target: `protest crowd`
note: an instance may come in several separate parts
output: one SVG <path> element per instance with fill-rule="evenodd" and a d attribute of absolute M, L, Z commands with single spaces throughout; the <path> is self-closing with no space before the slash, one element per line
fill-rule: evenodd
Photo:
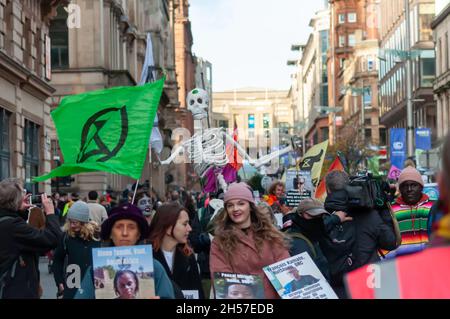
<path fill-rule="evenodd" d="M 47 174 L 33 178 L 33 182 L 43 182 L 51 178 L 89 172 L 102 171 L 129 176 L 137 181 L 119 193 L 108 191 L 100 194 L 95 188 L 86 194 L 56 192 L 52 194 L 33 194 L 24 188 L 22 181 L 10 177 L 0 181 L 0 299 L 41 298 L 44 292 L 39 267 L 40 259 L 46 258 L 57 290 L 56 299 L 239 299 L 450 298 L 450 277 L 444 275 L 450 266 L 450 134 L 445 140 L 441 155 L 441 168 L 437 175 L 439 198 L 431 199 L 425 191 L 425 183 L 414 162 L 409 160 L 386 178 L 364 170 L 352 177 L 338 155 L 323 177 L 321 171 L 329 141 L 312 146 L 296 163 L 296 169 L 287 169 L 283 174 L 266 174 L 256 186 L 237 173 L 243 165 L 238 155 L 257 170 L 291 152 L 297 153 L 295 143 L 253 160 L 237 142 L 237 131 L 231 137 L 221 128 L 211 128 L 205 124 L 208 95 L 203 89 L 194 89 L 188 94 L 187 101 L 197 128 L 204 129 L 173 151 L 168 159 L 159 162 L 167 166 L 184 148 L 197 175 L 202 179 L 200 192 L 174 184 L 161 194 L 147 181 L 139 184 L 159 101 L 164 83 L 164 79 L 145 85 L 100 91 L 66 97 L 52 114 L 60 140 L 64 163 Z M 111 152 L 99 136 L 120 132 L 118 143 Z M 127 104 L 121 108 L 107 107 L 118 103 Z M 74 117 L 81 117 L 86 121 L 72 122 Z M 127 122 L 142 120 L 142 126 Z M 100 148 L 92 149 L 92 140 Z M 110 130 L 99 131 L 106 124 Z"/>
<path fill-rule="evenodd" d="M 281 181 L 275 180 L 265 196 L 257 197 L 249 185 L 239 180 L 230 184 L 225 192 L 193 192 L 179 187 L 163 195 L 143 184 L 135 183 L 118 197 L 107 194 L 100 197 L 96 191 L 91 191 L 85 199 L 76 194 L 55 193 L 51 196 L 42 193 L 40 206 L 30 204 L 29 197 L 19 180 L 9 179 L 0 182 L 0 240 L 1 298 L 39 298 L 42 294 L 38 264 L 39 257 L 46 256 L 57 287 L 57 297 L 67 299 L 95 299 L 95 290 L 100 285 L 94 273 L 92 250 L 101 247 L 121 247 L 151 244 L 153 251 L 153 270 L 155 298 L 181 299 L 186 298 L 216 298 L 222 288 L 227 295 L 247 296 L 251 298 L 281 298 L 278 290 L 263 268 L 306 252 L 338 298 L 450 298 L 450 284 L 448 278 L 421 271 L 431 267 L 441 274 L 448 268 L 450 257 L 450 216 L 448 210 L 450 187 L 450 136 L 447 136 L 442 153 L 442 169 L 437 176 L 440 194 L 439 201 L 433 201 L 423 192 L 424 183 L 418 170 L 412 166 L 406 166 L 395 181 L 384 181 L 376 195 L 383 200 L 375 205 L 359 179 L 350 176 L 343 170 L 331 170 L 324 178 L 326 190 L 325 200 L 305 198 L 292 208 L 286 198 L 286 185 Z M 285 284 L 285 294 L 319 282 L 317 276 L 299 274 L 298 268 L 287 265 L 285 275 L 295 278 Z M 255 287 L 244 280 L 231 282 L 222 287 L 214 286 L 221 283 L 217 274 L 233 274 L 260 278 L 263 293 L 258 296 Z M 113 279 L 117 298 L 122 298 L 127 284 L 139 290 L 139 285 L 126 270 L 121 270 L 122 278 Z M 367 267 L 373 264 L 380 265 L 381 273 L 379 285 L 367 286 Z M 71 285 L 69 266 L 78 265 L 80 272 L 80 286 Z M 221 199 L 224 206 L 218 207 L 212 204 Z M 362 183 L 371 184 L 370 178 L 366 176 Z"/>

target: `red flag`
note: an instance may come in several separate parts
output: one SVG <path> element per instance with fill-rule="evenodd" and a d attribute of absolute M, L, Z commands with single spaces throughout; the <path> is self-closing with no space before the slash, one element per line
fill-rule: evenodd
<path fill-rule="evenodd" d="M 316 190 L 315 194 L 315 198 L 324 202 L 327 194 L 326 191 L 325 178 L 326 177 L 322 178 Z M 344 167 L 341 162 L 338 156 L 335 159 L 328 170 L 327 174 L 328 173 L 332 171 L 345 171 Z"/>
<path fill-rule="evenodd" d="M 237 148 L 236 147 L 229 144 L 226 149 L 227 155 L 229 159 L 229 163 L 237 172 L 242 166 L 242 159 L 238 152 Z M 237 144 L 238 140 L 238 132 L 237 125 L 235 122 L 234 127 L 233 135 L 233 139 Z"/>

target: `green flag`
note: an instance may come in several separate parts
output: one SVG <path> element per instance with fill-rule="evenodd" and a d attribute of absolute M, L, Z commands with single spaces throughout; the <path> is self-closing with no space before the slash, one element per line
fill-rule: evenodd
<path fill-rule="evenodd" d="M 380 176 L 379 169 L 379 156 L 375 156 L 368 159 L 368 167 L 371 172 L 373 175 L 374 176 Z"/>
<path fill-rule="evenodd" d="M 159 81 L 141 86 L 127 87 L 117 87 L 109 89 L 89 92 L 71 96 L 65 97 L 58 108 L 54 110 L 51 114 L 56 127 L 59 142 L 64 159 L 64 164 L 55 169 L 48 174 L 35 178 L 36 182 L 43 181 L 53 177 L 72 175 L 85 172 L 102 171 L 129 176 L 135 179 L 140 178 L 148 149 L 150 133 L 163 89 L 164 78 Z"/>

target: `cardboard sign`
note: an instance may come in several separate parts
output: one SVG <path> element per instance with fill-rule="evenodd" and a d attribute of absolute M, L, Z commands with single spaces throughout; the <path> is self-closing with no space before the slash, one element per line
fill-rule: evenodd
<path fill-rule="evenodd" d="M 307 252 L 303 253 L 262 268 L 266 275 L 282 299 L 339 299 Z"/>
<path fill-rule="evenodd" d="M 286 201 L 288 206 L 291 207 L 297 207 L 302 200 L 309 198 L 311 198 L 312 194 L 310 191 L 305 191 L 302 193 L 301 194 L 299 190 L 291 190 L 287 192 L 286 197 Z"/>

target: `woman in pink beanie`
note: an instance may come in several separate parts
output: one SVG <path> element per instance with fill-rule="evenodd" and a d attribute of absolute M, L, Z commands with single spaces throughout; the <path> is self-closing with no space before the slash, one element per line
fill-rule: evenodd
<path fill-rule="evenodd" d="M 261 268 L 290 257 L 288 250 L 288 242 L 286 238 L 272 223 L 268 215 L 262 213 L 256 207 L 251 188 L 243 183 L 234 183 L 229 186 L 224 198 L 225 213 L 218 217 L 215 223 L 214 238 L 212 242 L 210 256 L 210 268 L 212 279 L 214 279 L 214 273 L 229 273 L 253 275 L 257 275 L 263 278 L 265 297 L 269 299 L 280 298 Z"/>

